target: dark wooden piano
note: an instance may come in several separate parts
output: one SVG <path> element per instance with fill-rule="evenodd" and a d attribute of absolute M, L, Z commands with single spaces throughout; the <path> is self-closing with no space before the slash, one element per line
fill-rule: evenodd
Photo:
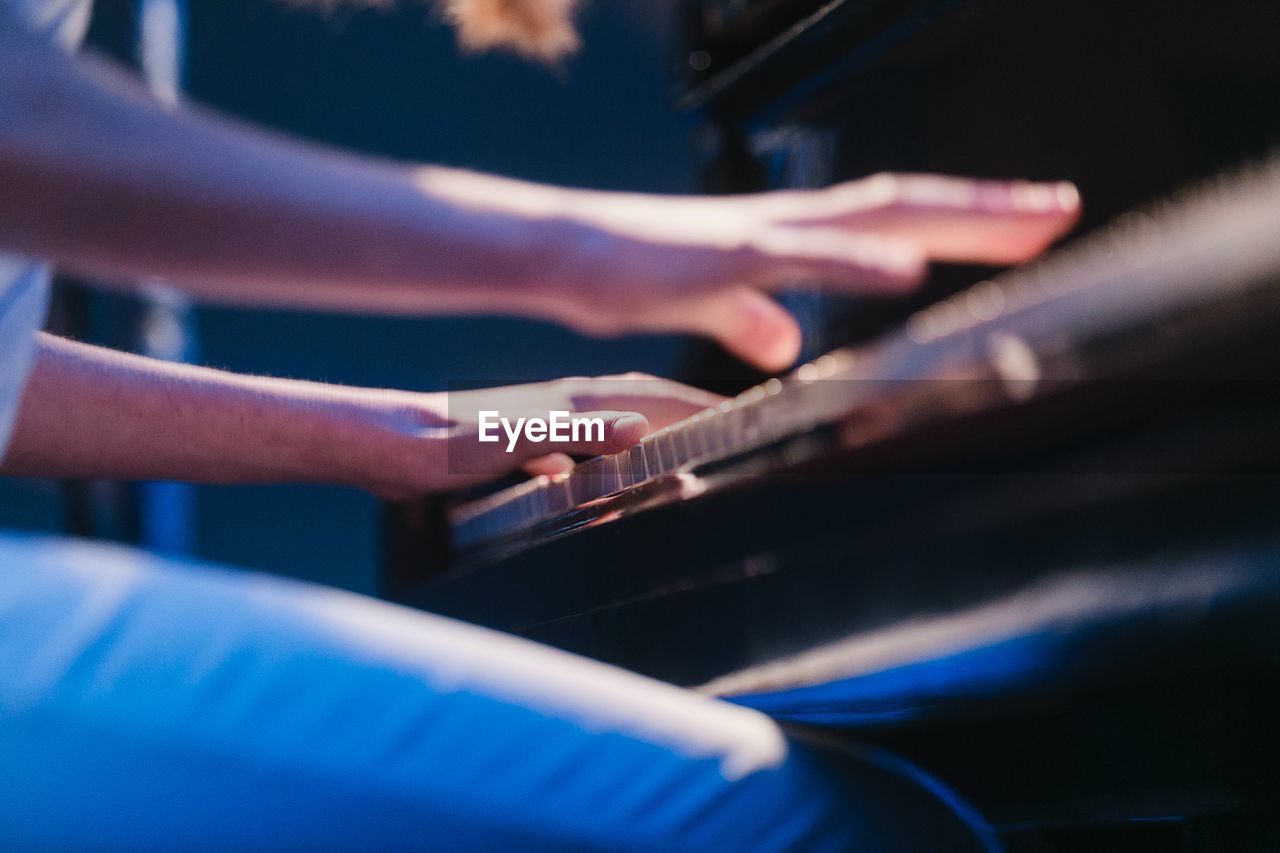
<path fill-rule="evenodd" d="M 1280 850 L 1277 714 L 1280 640 L 1280 161 L 1267 156 L 1280 137 L 1280 7 L 1236 1 L 1048 4 L 1035 0 L 693 1 L 686 6 L 677 100 L 698 119 L 695 136 L 710 191 L 817 185 L 884 170 L 1075 180 L 1087 202 L 1082 236 L 1023 269 L 944 268 L 914 302 L 878 303 L 818 296 L 799 285 L 786 299 L 805 325 L 813 360 L 785 377 L 753 376 L 710 347 L 691 347 L 685 379 L 737 394 L 731 403 L 660 432 L 625 454 L 586 462 L 566 479 L 530 481 L 476 500 L 394 507 L 388 512 L 387 595 L 423 608 L 486 624 L 760 708 L 816 737 L 888 750 L 969 802 L 1010 850 Z"/>

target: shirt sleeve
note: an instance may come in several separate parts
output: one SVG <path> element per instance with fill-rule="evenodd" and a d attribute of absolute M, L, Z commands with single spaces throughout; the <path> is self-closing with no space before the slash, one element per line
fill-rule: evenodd
<path fill-rule="evenodd" d="M 48 306 L 49 272 L 46 266 L 0 254 L 0 460 L 5 456 L 34 357 L 36 333 L 43 323 Z"/>

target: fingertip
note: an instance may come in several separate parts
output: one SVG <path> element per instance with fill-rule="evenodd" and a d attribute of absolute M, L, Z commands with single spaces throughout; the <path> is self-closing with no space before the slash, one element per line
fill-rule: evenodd
<path fill-rule="evenodd" d="M 1083 212 L 1083 202 L 1078 188 L 1072 182 L 1059 182 L 1056 186 L 1056 193 L 1062 214 L 1062 225 L 1057 236 L 1061 236 L 1072 228 L 1079 222 Z"/>
<path fill-rule="evenodd" d="M 795 318 L 784 308 L 772 299 L 754 291 L 745 291 L 740 302 L 742 322 L 738 333 L 723 342 L 731 351 L 768 371 L 775 371 L 787 368 L 798 358 L 802 344 L 802 332 Z"/>
<path fill-rule="evenodd" d="M 799 357 L 802 347 L 802 334 L 797 323 L 792 320 L 787 323 L 784 331 L 780 328 L 771 342 L 761 347 L 757 362 L 762 369 L 771 372 L 784 370 L 791 366 Z"/>
<path fill-rule="evenodd" d="M 685 303 L 672 326 L 712 338 L 733 355 L 766 370 L 780 370 L 794 362 L 801 349 L 801 331 L 794 317 L 782 306 L 765 294 L 746 286 L 735 286 Z M 698 400 L 698 408 L 703 408 L 707 398 Z"/>
<path fill-rule="evenodd" d="M 766 335 L 762 336 L 754 348 L 753 359 L 762 369 L 769 371 L 776 371 L 785 369 L 795 362 L 799 356 L 802 346 L 802 333 L 797 323 L 789 315 L 784 322 L 780 322 Z"/>
<path fill-rule="evenodd" d="M 617 450 L 622 450 L 630 447 L 639 442 L 649 431 L 649 422 L 644 416 L 638 413 L 627 413 L 615 417 L 611 422 L 607 438 L 610 445 Z"/>
<path fill-rule="evenodd" d="M 1066 212 L 1077 214 L 1081 211 L 1081 196 L 1079 190 L 1072 182 L 1062 181 L 1053 186 L 1059 208 Z"/>

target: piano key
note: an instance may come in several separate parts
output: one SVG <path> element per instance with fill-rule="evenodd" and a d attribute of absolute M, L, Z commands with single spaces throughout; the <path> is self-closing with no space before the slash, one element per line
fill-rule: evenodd
<path fill-rule="evenodd" d="M 641 444 L 633 447 L 627 451 L 628 461 L 631 474 L 631 485 L 637 485 L 649 479 L 649 475 L 645 457 L 645 446 Z"/>
<path fill-rule="evenodd" d="M 565 512 L 571 509 L 574 505 L 569 481 L 571 476 L 569 472 L 565 472 L 551 479 L 545 488 L 547 493 L 547 512 L 552 515 Z"/>

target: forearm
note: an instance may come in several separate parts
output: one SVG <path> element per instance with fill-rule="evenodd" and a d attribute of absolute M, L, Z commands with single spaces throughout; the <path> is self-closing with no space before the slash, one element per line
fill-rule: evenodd
<path fill-rule="evenodd" d="M 1036 254 L 1071 227 L 1080 211 L 1074 187 L 884 175 L 823 189 L 711 199 L 568 190 L 444 169 L 379 162 L 289 140 L 192 108 L 166 110 L 105 63 L 67 58 L 3 18 L 6 3 L 0 4 L 0 248 L 50 259 L 69 269 L 122 282 L 161 276 L 203 298 L 235 303 L 409 313 L 492 312 L 542 316 L 588 332 L 680 331 L 707 335 L 768 370 L 781 370 L 797 356 L 801 333 L 792 316 L 760 292 L 803 280 L 865 293 L 898 294 L 919 284 L 930 260 L 1014 263 Z"/>
<path fill-rule="evenodd" d="M 360 388 L 247 376 L 142 358 L 40 334 L 36 359 L 0 475 L 175 480 L 212 483 L 320 482 L 356 486 L 392 500 L 468 486 L 512 472 L 528 462 L 539 473 L 555 473 L 572 464 L 564 454 L 593 455 L 616 452 L 638 441 L 646 428 L 660 428 L 722 401 L 714 395 L 650 377 L 628 376 L 579 379 L 460 392 L 461 396 Z M 562 410 L 601 418 L 604 434 L 590 434 L 551 444 L 533 436 L 508 444 L 481 441 L 476 414 L 481 410 L 544 416 Z"/>
<path fill-rule="evenodd" d="M 151 360 L 41 335 L 37 359 L 22 404 L 11 444 L 0 473 L 22 476 L 82 477 L 91 476 L 130 479 L 168 479 L 210 483 L 329 482 L 391 491 L 396 485 L 382 479 L 405 472 L 422 461 L 411 457 L 420 450 L 413 437 L 427 424 L 427 414 L 419 414 L 420 424 L 411 424 L 401 399 L 416 396 L 287 380 L 257 378 Z"/>
<path fill-rule="evenodd" d="M 66 268 L 126 282 L 145 276 L 167 277 L 202 298 L 244 303 L 398 312 L 510 310 L 536 274 L 553 275 L 559 249 L 580 231 L 556 210 L 556 192 L 505 193 L 503 207 L 489 202 L 484 187 L 447 197 L 432 190 L 433 178 L 446 173 L 451 187 L 466 175 L 375 161 L 293 141 L 194 108 L 164 109 L 122 74 L 100 61 L 68 58 L 0 19 L 0 187 L 0 248 L 53 259 Z"/>

